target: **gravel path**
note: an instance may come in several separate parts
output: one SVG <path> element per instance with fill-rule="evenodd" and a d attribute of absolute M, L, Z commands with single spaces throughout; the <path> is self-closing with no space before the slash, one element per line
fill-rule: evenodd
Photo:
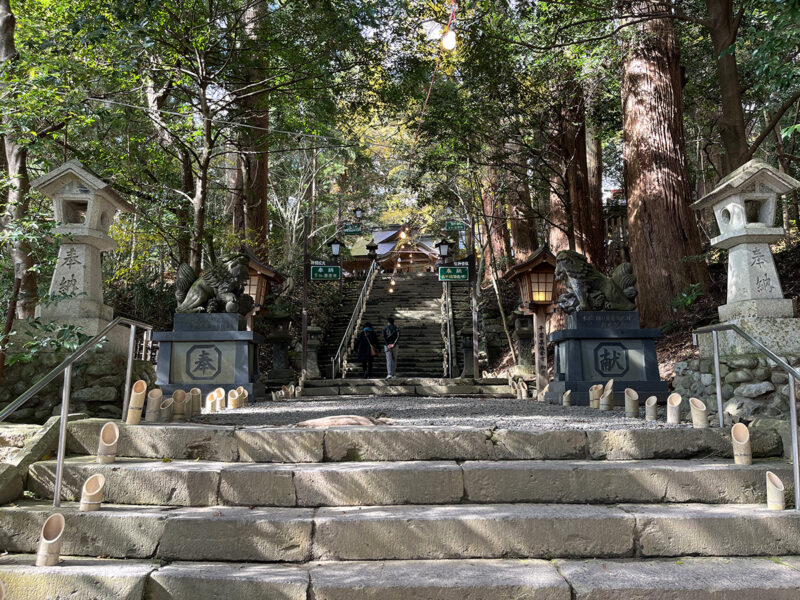
<path fill-rule="evenodd" d="M 564 407 L 527 400 L 488 398 L 451 398 L 354 396 L 342 397 L 336 396 L 310 401 L 264 402 L 218 414 L 205 415 L 195 420 L 215 424 L 247 426 L 287 426 L 302 421 L 326 416 L 352 414 L 373 418 L 386 417 L 392 425 L 417 425 L 465 426 L 491 428 L 550 430 L 569 429 L 589 430 L 634 429 L 676 427 L 666 425 L 663 413 L 658 422 L 648 422 L 642 419 L 626 419 L 621 408 L 608 413 L 585 407 Z"/>

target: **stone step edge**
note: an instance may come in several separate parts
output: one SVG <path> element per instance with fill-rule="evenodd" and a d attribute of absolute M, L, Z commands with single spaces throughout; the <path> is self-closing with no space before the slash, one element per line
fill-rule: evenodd
<path fill-rule="evenodd" d="M 339 507 L 370 505 L 486 504 L 527 502 L 536 503 L 600 504 L 661 502 L 668 503 L 759 503 L 765 501 L 765 471 L 774 471 L 790 490 L 791 464 L 759 460 L 751 466 L 734 465 L 727 461 L 643 461 L 617 462 L 573 461 L 424 461 L 282 465 L 181 461 L 163 462 L 151 460 L 124 459 L 112 464 L 98 464 L 89 457 L 68 459 L 65 463 L 62 499 L 79 499 L 83 483 L 91 474 L 102 473 L 106 479 L 105 500 L 115 503 L 204 507 L 221 504 L 230 506 Z M 55 460 L 32 464 L 26 487 L 40 498 L 52 497 L 55 474 Z"/>
<path fill-rule="evenodd" d="M 677 556 L 772 556 L 778 554 L 800 554 L 800 514 L 796 511 L 772 511 L 764 505 L 652 504 L 624 504 L 609 506 L 591 506 L 548 504 L 444 505 L 393 507 L 359 507 L 310 509 L 212 506 L 201 509 L 120 505 L 105 505 L 99 512 L 77 512 L 78 504 L 70 501 L 57 510 L 66 516 L 63 554 L 135 559 L 247 561 L 304 563 L 313 560 L 387 560 L 516 558 L 521 559 L 585 558 L 661 558 Z M 43 503 L 28 502 L 0 509 L 7 531 L 0 536 L 4 548 L 11 553 L 35 553 L 42 524 L 55 509 Z M 241 546 L 241 535 L 251 535 L 248 546 Z M 210 547 L 199 542 L 208 537 L 215 541 Z M 373 540 L 362 546 L 358 540 Z"/>
<path fill-rule="evenodd" d="M 668 597 L 675 600 L 716 600 L 729 597 L 769 598 L 773 600 L 795 600 L 800 592 L 800 558 L 792 556 L 781 556 L 770 559 L 725 557 L 716 558 L 683 557 L 678 560 L 618 561 L 600 560 L 580 561 L 559 559 L 555 561 L 483 560 L 352 562 L 317 562 L 304 566 L 235 564 L 214 562 L 168 563 L 87 560 L 65 557 L 64 563 L 53 567 L 32 567 L 33 555 L 6 556 L 0 567 L 0 578 L 4 579 L 9 597 L 33 600 L 49 600 L 52 591 L 68 583 L 76 597 L 95 597 L 98 584 L 115 597 L 130 600 L 165 600 L 176 597 L 201 597 L 210 590 L 225 590 L 226 598 L 279 596 L 288 600 L 364 600 L 378 598 L 385 600 L 406 600 L 410 597 L 435 597 L 441 600 L 457 600 L 464 597 L 510 598 L 515 597 L 547 598 L 551 600 L 590 600 L 594 598 L 623 598 Z"/>
<path fill-rule="evenodd" d="M 120 434 L 117 451 L 120 457 L 212 460 L 221 462 L 302 463 L 422 460 L 559 460 L 582 459 L 615 461 L 624 460 L 679 459 L 709 456 L 731 458 L 732 450 L 729 433 L 715 428 L 698 430 L 682 426 L 670 426 L 662 429 L 572 430 L 543 431 L 465 427 L 382 425 L 371 427 L 333 427 L 325 429 L 244 427 L 191 423 L 153 424 L 133 426 L 119 424 Z M 95 455 L 100 430 L 107 419 L 84 419 L 69 423 L 67 452 L 74 455 Z M 780 435 L 775 430 L 755 430 L 751 430 L 751 447 L 755 457 L 782 457 L 783 448 Z"/>

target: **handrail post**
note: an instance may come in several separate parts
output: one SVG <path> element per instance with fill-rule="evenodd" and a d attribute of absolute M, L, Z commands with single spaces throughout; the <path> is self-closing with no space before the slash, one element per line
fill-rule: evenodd
<path fill-rule="evenodd" d="M 56 473 L 53 494 L 53 506 L 57 509 L 60 505 L 62 480 L 63 478 L 63 465 L 65 454 L 67 424 L 69 412 L 69 406 L 71 389 L 72 369 L 71 363 L 64 369 L 64 380 L 63 384 L 61 412 L 59 427 L 59 437 L 57 455 Z"/>
<path fill-rule="evenodd" d="M 800 510 L 800 465 L 798 445 L 797 414 L 795 384 L 795 378 L 790 372 L 788 376 L 790 418 L 792 445 L 792 457 L 793 469 L 794 489 L 795 511 Z"/>
<path fill-rule="evenodd" d="M 123 400 L 122 421 L 126 420 L 127 416 L 131 386 L 133 363 L 135 347 L 136 326 L 131 323 L 128 346 L 128 354 L 126 370 L 125 389 Z"/>
<path fill-rule="evenodd" d="M 719 423 L 720 428 L 724 428 L 723 407 L 722 384 L 721 386 L 720 365 L 719 348 L 718 337 L 718 333 L 715 329 L 712 333 L 714 358 L 715 376 L 717 403 Z"/>

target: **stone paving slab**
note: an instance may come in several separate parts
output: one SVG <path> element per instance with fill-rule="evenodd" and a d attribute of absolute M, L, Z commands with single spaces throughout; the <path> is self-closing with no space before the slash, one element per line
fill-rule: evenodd
<path fill-rule="evenodd" d="M 582 431 L 567 430 L 561 431 L 537 432 L 522 430 L 510 430 L 504 429 L 491 432 L 490 460 L 548 460 L 579 459 L 586 458 L 586 433 Z"/>
<path fill-rule="evenodd" d="M 117 452 L 119 457 L 144 457 L 182 459 L 198 459 L 212 461 L 230 462 L 238 460 L 238 449 L 233 427 L 223 426 L 214 426 L 190 423 L 174 423 L 166 424 L 152 423 L 130 426 L 117 422 L 120 430 Z M 68 424 L 68 453 L 96 455 L 100 431 L 108 419 L 86 419 Z"/>
<path fill-rule="evenodd" d="M 170 512 L 161 508 L 125 505 L 103 505 L 101 511 L 79 512 L 77 503 L 63 503 L 57 510 L 50 503 L 32 502 L 22 502 L 14 506 L 0 507 L 0 550 L 19 553 L 36 553 L 38 545 L 40 532 L 46 519 L 55 512 L 63 513 L 65 520 L 65 532 L 62 545 L 63 555 L 102 556 L 116 558 L 148 558 L 154 556 L 165 531 L 166 519 Z"/>
<path fill-rule="evenodd" d="M 316 465 L 298 465 L 294 471 L 294 481 L 298 506 L 390 505 L 395 504 L 447 504 L 461 501 L 463 494 L 463 481 L 460 467 L 453 462 L 437 461 L 412 462 L 334 463 Z"/>
<path fill-rule="evenodd" d="M 419 460 L 463 460 L 488 459 L 490 455 L 489 431 L 472 428 L 446 427 L 421 427 L 377 426 L 375 427 L 347 427 L 331 428 L 325 431 L 325 458 L 330 461 L 396 461 Z"/>
<path fill-rule="evenodd" d="M 324 457 L 324 440 L 326 432 L 322 430 L 305 429 L 273 428 L 247 428 L 237 430 L 234 437 L 238 446 L 239 460 L 243 462 L 272 463 L 321 462 Z"/>
<path fill-rule="evenodd" d="M 715 428 L 701 429 L 649 429 L 602 431 L 587 431 L 589 457 L 598 460 L 625 460 L 667 458 L 676 459 L 703 456 L 732 457 L 732 444 L 729 432 Z M 780 456 L 783 451 L 780 435 L 775 431 L 751 431 L 751 446 L 754 457 Z"/>
<path fill-rule="evenodd" d="M 178 506 L 206 506 L 216 504 L 221 472 L 228 464 L 217 462 L 174 461 L 165 462 L 141 459 L 121 458 L 110 464 L 98 464 L 93 457 L 75 457 L 65 461 L 62 489 L 62 500 L 79 500 L 83 483 L 93 474 L 100 473 L 105 476 L 104 500 L 110 503 Z M 30 467 L 28 477 L 28 489 L 40 497 L 52 498 L 56 466 L 55 459 L 36 463 Z"/>
<path fill-rule="evenodd" d="M 791 480 L 791 467 L 788 463 L 768 460 L 755 462 L 749 466 L 736 465 L 724 460 L 658 460 L 654 461 L 537 461 L 471 461 L 462 464 L 467 501 L 481 503 L 525 502 L 566 503 L 675 502 L 731 503 L 762 503 L 765 499 L 765 471 L 772 470 L 788 484 Z"/>
<path fill-rule="evenodd" d="M 785 554 L 800 554 L 800 512 L 792 510 L 779 511 L 769 510 L 764 504 L 754 505 L 725 505 L 663 504 L 659 505 L 620 505 L 621 509 L 636 517 L 638 550 L 642 556 L 676 556 L 689 555 L 712 556 L 716 555 L 735 556 L 769 556 Z"/>
<path fill-rule="evenodd" d="M 311 583 L 314 600 L 484 600 L 493 599 L 516 600 L 570 600 L 570 588 L 551 564 L 540 560 L 461 560 L 457 561 L 398 561 L 327 563 L 312 564 L 310 568 Z"/>
<path fill-rule="evenodd" d="M 227 465 L 221 473 L 219 489 L 219 503 L 231 505 L 256 506 L 281 506 L 290 507 L 298 505 L 294 482 L 294 465 L 266 465 L 254 463 L 251 464 Z"/>
<path fill-rule="evenodd" d="M 181 509 L 170 513 L 157 554 L 157 558 L 181 560 L 213 560 L 267 562 L 303 562 L 311 558 L 313 511 L 305 509 L 277 508 L 263 509 L 205 507 Z"/>
<path fill-rule="evenodd" d="M 124 561 L 87 558 L 64 557 L 60 564 L 50 567 L 34 567 L 35 555 L 9 555 L 0 557 L 0 578 L 6 587 L 6 595 L 9 600 L 98 600 L 102 599 L 127 600 L 143 600 L 148 575 L 158 567 L 157 563 L 129 560 Z"/>
<path fill-rule="evenodd" d="M 221 599 L 238 600 L 307 600 L 309 577 L 307 568 L 299 566 L 268 564 L 265 565 L 197 562 L 174 562 L 152 573 L 148 582 L 146 600 L 217 600 Z"/>
<path fill-rule="evenodd" d="M 635 517 L 615 508 L 599 506 L 565 505 L 506 505 L 473 505 L 336 508 L 322 508 L 317 511 L 314 546 L 315 558 L 323 560 L 361 560 L 534 557 L 539 558 L 578 556 L 624 556 L 633 554 Z"/>
<path fill-rule="evenodd" d="M 702 558 L 687 557 L 678 559 L 638 561 L 591 560 L 585 561 L 557 560 L 556 564 L 561 574 L 573 587 L 573 600 L 796 600 L 800 595 L 800 561 L 793 558 Z"/>

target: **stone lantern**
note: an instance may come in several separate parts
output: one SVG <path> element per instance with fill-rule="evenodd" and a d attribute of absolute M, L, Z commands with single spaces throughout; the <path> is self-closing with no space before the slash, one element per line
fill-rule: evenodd
<path fill-rule="evenodd" d="M 101 253 L 115 249 L 116 244 L 107 234 L 117 212 L 132 212 L 133 208 L 112 188 L 76 160 L 72 160 L 51 172 L 33 181 L 30 185 L 54 201 L 54 218 L 59 224 L 53 231 L 62 236 L 57 260 L 48 295 L 55 301 L 38 307 L 36 315 L 46 321 L 54 321 L 80 326 L 83 333 L 94 336 L 113 318 L 113 308 L 104 304 Z M 127 333 L 112 330 L 108 337 L 113 350 L 124 351 Z"/>
<path fill-rule="evenodd" d="M 799 182 L 760 160 L 752 160 L 724 178 L 715 189 L 692 205 L 695 210 L 712 209 L 721 234 L 711 240 L 712 246 L 728 251 L 728 269 L 727 302 L 718 308 L 720 321 L 736 324 L 768 346 L 774 346 L 778 352 L 800 352 L 800 338 L 793 300 L 784 298 L 769 244 L 778 241 L 785 233 L 783 227 L 775 226 L 777 198 L 800 187 Z M 720 335 L 720 349 L 723 355 L 753 352 L 743 339 L 730 335 Z M 707 353 L 703 348 L 706 344 L 701 343 L 701 356 Z"/>
<path fill-rule="evenodd" d="M 556 259 L 547 246 L 541 246 L 529 260 L 513 267 L 503 277 L 508 282 L 515 282 L 519 285 L 521 301 L 515 321 L 515 335 L 518 341 L 519 369 L 523 374 L 530 370 L 532 349 L 534 350 L 537 393 L 541 393 L 547 384 L 547 339 L 546 326 L 547 312 L 553 308 Z M 531 314 L 533 318 L 533 327 L 531 327 Z"/>

